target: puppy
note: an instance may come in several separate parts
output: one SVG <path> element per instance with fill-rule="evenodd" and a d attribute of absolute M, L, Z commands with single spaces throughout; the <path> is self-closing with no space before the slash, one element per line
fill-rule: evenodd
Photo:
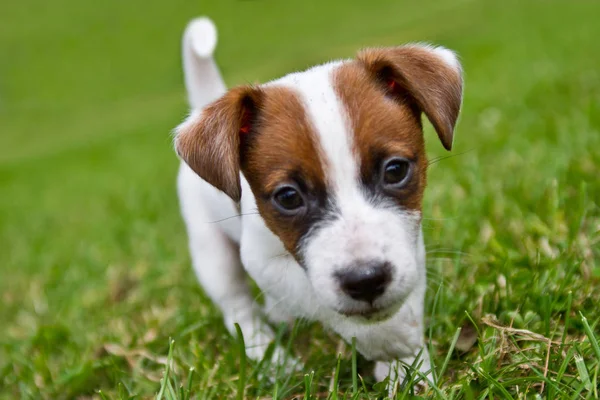
<path fill-rule="evenodd" d="M 349 342 L 355 336 L 358 352 L 375 363 L 375 378 L 381 381 L 395 371 L 394 379 L 404 377 L 398 363 L 412 364 L 420 354 L 419 369 L 425 375 L 432 373 L 423 338 L 424 297 L 426 286 L 425 251 L 421 226 L 423 193 L 426 185 L 427 162 L 420 114 L 425 114 L 434 127 L 444 147 L 450 151 L 462 97 L 462 71 L 456 55 L 447 49 L 422 45 L 365 49 L 352 59 L 331 62 L 260 85 L 236 87 L 227 91 L 212 55 L 216 44 L 216 30 L 210 19 L 202 18 L 190 22 L 183 36 L 183 66 L 192 114 L 175 129 L 175 149 L 182 161 L 178 177 L 178 191 L 194 269 L 205 291 L 221 310 L 228 330 L 235 335 L 235 323 L 240 324 L 249 357 L 260 361 L 275 335 L 262 316 L 274 323 L 289 322 L 296 318 L 319 321 Z M 263 308 L 254 301 L 246 280 L 246 273 L 259 285 L 266 299 Z"/>

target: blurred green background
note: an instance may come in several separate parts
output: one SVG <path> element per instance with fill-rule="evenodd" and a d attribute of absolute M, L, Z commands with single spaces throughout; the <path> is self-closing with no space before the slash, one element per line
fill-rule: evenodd
<path fill-rule="evenodd" d="M 430 251 L 431 287 L 428 304 L 437 292 L 441 305 L 429 322 L 432 337 L 442 352 L 467 310 L 480 316 L 490 312 L 507 324 L 520 314 L 524 328 L 561 334 L 565 323 L 565 292 L 575 292 L 573 311 L 587 311 L 589 320 L 597 319 L 599 265 L 600 75 L 600 3 L 596 1 L 461 1 L 401 2 L 230 0 L 208 1 L 124 1 L 24 0 L 0 5 L 0 296 L 0 394 L 6 397 L 69 398 L 97 391 L 116 393 L 119 384 L 144 395 L 155 393 L 161 365 L 138 351 L 165 355 L 168 337 L 175 337 L 180 345 L 177 361 L 184 366 L 195 365 L 201 377 L 199 385 L 214 385 L 220 393 L 233 392 L 236 357 L 216 311 L 196 284 L 187 256 L 187 242 L 175 194 L 176 158 L 172 150 L 170 131 L 188 113 L 180 61 L 180 37 L 188 20 L 206 14 L 214 20 L 220 33 L 216 56 L 228 85 L 267 80 L 338 57 L 351 57 L 359 47 L 425 41 L 456 49 L 464 65 L 466 85 L 463 113 L 457 130 L 455 155 L 432 165 L 424 210 L 426 239 Z M 316 368 L 317 353 L 334 355 L 335 340 L 323 332 L 307 350 L 308 365 Z M 429 127 L 426 134 L 430 159 L 446 155 Z M 498 273 L 508 281 L 505 297 L 496 295 Z M 207 375 L 218 362 L 217 377 Z M 118 342 L 122 352 L 108 346 Z M 528 310 L 538 317 L 523 318 Z"/>

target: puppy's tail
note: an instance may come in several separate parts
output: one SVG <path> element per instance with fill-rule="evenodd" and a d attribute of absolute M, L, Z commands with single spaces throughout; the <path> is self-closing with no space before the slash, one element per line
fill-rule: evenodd
<path fill-rule="evenodd" d="M 190 21 L 185 30 L 182 42 L 182 47 L 183 69 L 189 104 L 192 109 L 199 109 L 221 96 L 226 92 L 226 86 L 222 78 L 218 67 L 213 58 L 213 54 L 217 43 L 217 31 L 215 26 L 209 18 L 205 17 L 201 17 Z"/>

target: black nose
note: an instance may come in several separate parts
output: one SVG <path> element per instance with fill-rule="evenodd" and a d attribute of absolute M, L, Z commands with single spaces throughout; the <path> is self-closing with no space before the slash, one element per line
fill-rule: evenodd
<path fill-rule="evenodd" d="M 342 289 L 347 295 L 356 300 L 365 301 L 371 303 L 378 297 L 383 294 L 387 286 L 391 280 L 391 269 L 388 263 L 365 263 L 367 264 L 357 265 L 352 267 L 343 272 L 338 272 L 337 275 Z"/>

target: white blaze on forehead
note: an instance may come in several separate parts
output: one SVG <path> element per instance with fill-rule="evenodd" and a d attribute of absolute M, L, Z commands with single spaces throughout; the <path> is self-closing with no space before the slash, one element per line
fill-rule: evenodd
<path fill-rule="evenodd" d="M 323 166 L 327 181 L 327 185 L 332 191 L 338 202 L 344 198 L 355 198 L 360 195 L 358 189 L 358 179 L 359 161 L 352 151 L 353 143 L 353 135 L 348 117 L 344 106 L 335 92 L 333 85 L 333 73 L 344 61 L 340 61 L 318 66 L 303 72 L 288 75 L 274 82 L 292 86 L 297 92 L 305 105 L 307 114 L 318 136 Z"/>

